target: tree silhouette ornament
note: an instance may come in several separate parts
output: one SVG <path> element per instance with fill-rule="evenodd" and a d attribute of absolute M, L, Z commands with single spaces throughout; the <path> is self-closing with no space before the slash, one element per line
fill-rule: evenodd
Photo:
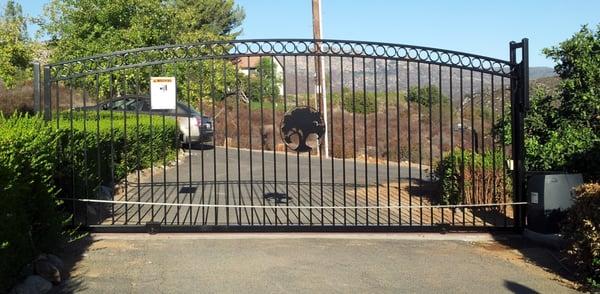
<path fill-rule="evenodd" d="M 287 147 L 296 152 L 310 152 L 313 148 L 307 145 L 307 141 L 312 133 L 320 140 L 325 133 L 325 125 L 319 111 L 307 106 L 303 106 L 292 109 L 285 113 L 280 126 L 280 131 L 282 139 Z M 295 137 L 298 142 L 293 142 Z"/>

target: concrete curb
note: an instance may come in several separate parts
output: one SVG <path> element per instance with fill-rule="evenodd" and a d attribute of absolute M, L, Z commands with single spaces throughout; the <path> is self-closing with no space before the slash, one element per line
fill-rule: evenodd
<path fill-rule="evenodd" d="M 523 237 L 539 245 L 552 249 L 560 250 L 564 249 L 568 246 L 568 242 L 564 239 L 558 234 L 544 234 L 532 231 L 528 229 L 524 229 L 523 233 Z"/>

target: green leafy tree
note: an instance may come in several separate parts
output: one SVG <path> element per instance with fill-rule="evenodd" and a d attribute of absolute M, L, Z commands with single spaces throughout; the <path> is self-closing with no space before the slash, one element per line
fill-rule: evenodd
<path fill-rule="evenodd" d="M 585 126 L 592 127 L 598 133 L 600 126 L 600 25 L 598 25 L 596 31 L 592 30 L 585 26 L 570 38 L 562 42 L 557 46 L 544 49 L 543 53 L 556 62 L 555 71 L 560 76 L 561 80 L 560 86 L 561 90 L 561 101 L 559 109 L 559 115 L 564 119 Z"/>
<path fill-rule="evenodd" d="M 45 20 L 41 25 L 42 30 L 48 35 L 51 52 L 51 61 L 64 61 L 102 53 L 106 53 L 134 48 L 171 44 L 182 44 L 234 39 L 240 32 L 239 27 L 245 15 L 242 9 L 231 0 L 52 0 L 45 8 Z M 222 99 L 234 78 L 235 72 L 230 61 L 220 60 L 150 67 L 144 71 L 120 71 L 114 73 L 113 79 L 117 81 L 128 81 L 116 83 L 115 87 L 128 83 L 133 84 L 134 77 L 142 72 L 142 76 L 161 74 L 177 75 L 180 92 L 185 93 L 188 89 L 193 93 L 203 93 L 201 97 L 214 92 L 217 99 Z M 102 96 L 107 97 L 109 79 L 108 75 L 102 75 L 100 79 Z M 187 87 L 186 79 L 192 79 L 196 81 L 203 80 L 203 86 L 201 90 L 198 83 L 192 83 Z M 218 74 L 211 72 L 213 66 L 220 74 L 225 66 L 226 75 Z M 119 93 L 118 87 L 113 93 Z M 92 81 L 87 81 L 89 88 Z"/>
<path fill-rule="evenodd" d="M 27 70 L 32 59 L 32 49 L 27 37 L 26 24 L 26 20 L 23 16 L 21 10 L 21 6 L 13 1 L 8 1 L 0 19 L 0 79 L 4 85 L 9 87 L 14 86 L 17 81 L 24 79 L 27 75 Z"/>
<path fill-rule="evenodd" d="M 586 180 L 593 181 L 600 180 L 600 119 L 600 32 L 600 28 L 595 32 L 584 26 L 581 30 L 565 41 L 554 47 L 542 50 L 546 55 L 556 61 L 555 71 L 559 74 L 561 80 L 558 93 L 552 93 L 549 89 L 542 87 L 533 88 L 530 98 L 530 108 L 525 119 L 525 136 L 526 166 L 528 170 L 553 170 L 583 173 Z M 495 125 L 495 135 L 500 141 L 503 137 L 506 144 L 511 144 L 511 135 L 510 114 L 506 114 L 506 120 Z"/>
<path fill-rule="evenodd" d="M 244 90 L 246 94 L 251 100 L 258 101 L 267 97 L 277 97 L 279 94 L 279 87 L 281 86 L 282 80 L 281 74 L 278 74 L 276 62 L 273 58 L 261 58 L 255 70 L 250 73 L 249 82 L 247 78 L 240 77 L 244 83 Z"/>

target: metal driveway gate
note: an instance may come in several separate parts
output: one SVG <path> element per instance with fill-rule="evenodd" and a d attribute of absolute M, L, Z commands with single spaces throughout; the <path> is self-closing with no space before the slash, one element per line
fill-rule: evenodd
<path fill-rule="evenodd" d="M 74 213 L 73 223 L 99 230 L 180 230 L 184 231 L 223 230 L 327 230 L 425 230 L 439 228 L 455 230 L 518 228 L 523 227 L 523 120 L 528 98 L 528 59 L 527 38 L 520 43 L 510 42 L 510 61 L 453 51 L 405 45 L 331 40 L 240 40 L 142 48 L 45 65 L 43 71 L 43 96 L 44 116 L 59 130 L 61 146 L 56 155 L 68 172 L 56 176 L 66 208 Z M 158 103 L 169 102 L 164 94 L 173 90 L 173 83 L 150 87 L 153 76 L 166 83 L 175 77 L 177 106 L 173 109 L 156 109 Z"/>

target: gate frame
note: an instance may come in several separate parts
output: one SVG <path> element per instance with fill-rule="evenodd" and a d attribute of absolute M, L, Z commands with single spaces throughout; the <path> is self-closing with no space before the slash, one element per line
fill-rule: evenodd
<path fill-rule="evenodd" d="M 513 202 L 527 201 L 524 193 L 526 184 L 524 122 L 526 114 L 529 109 L 529 57 L 528 38 L 523 38 L 520 42 L 510 41 L 509 46 L 509 61 L 467 53 L 443 49 L 399 44 L 356 41 L 323 39 L 272 39 L 250 40 L 236 40 L 221 42 L 209 42 L 186 45 L 170 45 L 140 48 L 92 56 L 74 60 L 43 65 L 43 76 L 39 62 L 33 63 L 34 91 L 33 95 L 34 105 L 34 111 L 38 114 L 43 111 L 43 116 L 46 121 L 52 120 L 52 97 L 51 92 L 52 82 L 62 80 L 61 78 L 53 79 L 52 74 L 52 67 L 78 63 L 90 59 L 124 55 L 147 50 L 157 50 L 205 44 L 209 45 L 232 44 L 247 42 L 301 42 L 318 46 L 327 42 L 336 42 L 342 45 L 350 44 L 369 45 L 373 47 L 396 46 L 402 47 L 406 52 L 405 57 L 396 58 L 408 61 L 414 59 L 419 63 L 421 58 L 419 50 L 428 51 L 461 57 L 474 58 L 482 58 L 488 61 L 497 61 L 509 64 L 509 70 L 511 101 L 511 130 L 512 162 L 508 168 L 512 169 L 513 191 Z M 293 232 L 393 232 L 397 231 L 426 232 L 444 232 L 448 229 L 446 225 L 434 226 L 393 226 L 389 227 L 383 226 L 350 227 L 336 226 L 245 226 L 241 227 L 220 225 L 202 226 L 171 226 L 158 224 L 158 230 L 168 232 L 221 232 L 238 231 L 259 232 L 270 231 Z M 521 232 L 526 226 L 526 208 L 522 205 L 516 205 L 514 227 L 454 227 L 460 231 L 514 231 Z M 144 225 L 113 225 L 109 228 L 101 225 L 89 225 L 83 229 L 99 232 L 156 232 L 156 224 L 149 224 Z M 452 68 L 462 68 L 460 63 L 455 63 L 449 59 L 445 65 L 438 55 L 438 61 L 429 63 Z M 307 49 L 311 56 L 325 56 L 330 55 L 317 50 L 313 52 Z M 409 50 L 414 50 L 418 54 L 414 57 L 410 56 Z M 520 61 L 517 62 L 517 50 L 521 51 Z M 250 50 L 246 55 L 253 54 Z"/>

